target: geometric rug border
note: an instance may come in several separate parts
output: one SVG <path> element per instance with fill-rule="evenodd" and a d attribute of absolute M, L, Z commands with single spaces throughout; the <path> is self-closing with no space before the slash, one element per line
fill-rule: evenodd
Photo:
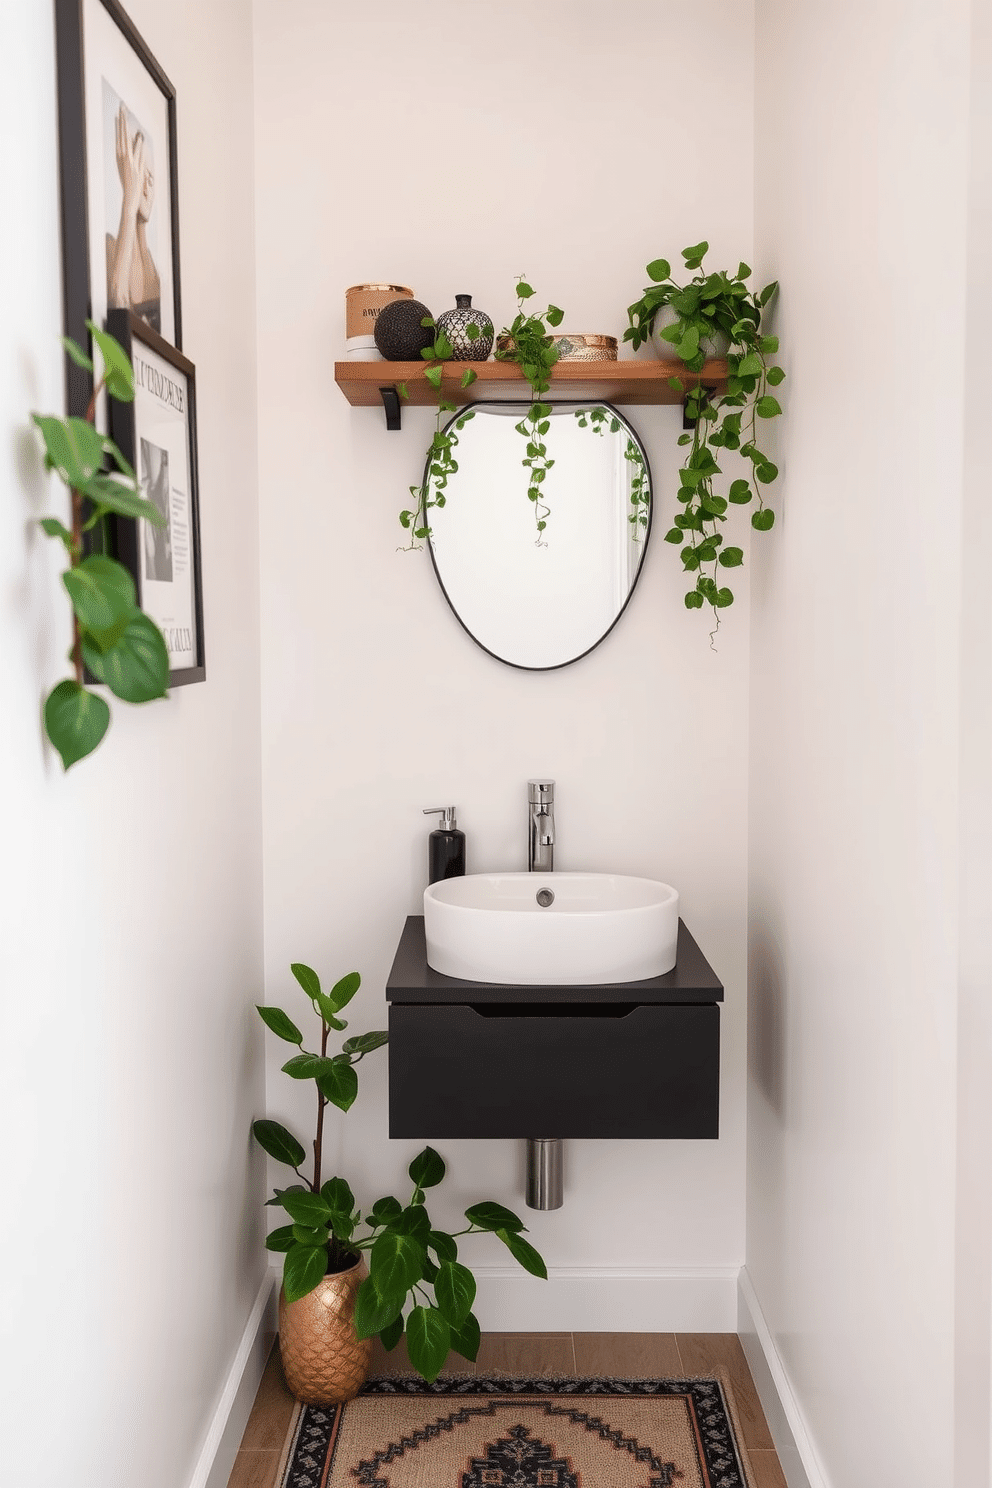
<path fill-rule="evenodd" d="M 414 1373 L 380 1377 L 367 1381 L 356 1398 L 378 1396 L 464 1397 L 473 1395 L 532 1396 L 568 1395 L 637 1396 L 691 1394 L 702 1431 L 704 1465 L 713 1488 L 749 1488 L 753 1481 L 740 1431 L 740 1424 L 728 1378 L 723 1370 L 700 1376 L 589 1376 L 580 1378 L 545 1375 L 534 1378 L 492 1373 L 484 1376 L 447 1374 L 430 1383 Z M 321 1407 L 302 1404 L 289 1445 L 285 1469 L 278 1481 L 278 1488 L 310 1488 L 322 1480 L 340 1406 Z"/>

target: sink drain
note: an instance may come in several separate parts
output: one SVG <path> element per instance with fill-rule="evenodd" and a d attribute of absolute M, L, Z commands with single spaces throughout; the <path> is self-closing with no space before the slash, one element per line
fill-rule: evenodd
<path fill-rule="evenodd" d="M 537 892 L 536 901 L 540 907 L 548 907 L 554 902 L 555 896 L 553 891 L 547 888 L 543 888 Z"/>

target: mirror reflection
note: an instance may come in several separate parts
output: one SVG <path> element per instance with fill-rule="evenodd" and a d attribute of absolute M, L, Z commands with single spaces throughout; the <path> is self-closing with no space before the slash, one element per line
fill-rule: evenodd
<path fill-rule="evenodd" d="M 455 414 L 448 426 L 458 434 L 457 470 L 449 479 L 444 507 L 432 510 L 430 548 L 439 582 L 457 618 L 475 641 L 497 659 L 525 669 L 552 669 L 575 661 L 599 644 L 621 616 L 636 583 L 650 533 L 651 515 L 650 475 L 645 451 L 632 427 L 615 408 L 604 404 L 554 404 L 544 441 L 553 464 L 542 487 L 542 511 L 527 496 L 526 442 L 517 428 L 527 404 L 478 403 Z M 543 531 L 537 532 L 538 515 L 547 523 Z"/>

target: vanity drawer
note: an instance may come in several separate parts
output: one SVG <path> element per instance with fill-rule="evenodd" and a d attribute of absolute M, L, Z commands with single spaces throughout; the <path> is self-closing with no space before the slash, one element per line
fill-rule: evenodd
<path fill-rule="evenodd" d="M 577 1003 L 549 1006 L 393 1004 L 390 1008 L 389 1077 L 391 1138 L 718 1138 L 719 1093 L 719 1009 L 715 1003 L 634 1005 Z"/>

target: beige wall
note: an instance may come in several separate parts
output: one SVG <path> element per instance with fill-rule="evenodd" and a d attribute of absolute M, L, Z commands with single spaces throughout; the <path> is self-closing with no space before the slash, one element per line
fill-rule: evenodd
<path fill-rule="evenodd" d="M 0 1481 L 25 1488 L 57 1481 L 175 1488 L 189 1479 L 265 1270 L 260 1241 L 261 1167 L 248 1148 L 248 1125 L 264 1101 L 257 1020 L 249 1004 L 262 996 L 257 541 L 250 30 L 234 0 L 129 1 L 129 11 L 178 89 L 184 346 L 197 367 L 207 681 L 139 710 L 114 702 L 112 730 L 98 752 L 66 775 L 40 735 L 40 700 L 65 671 L 70 621 L 54 545 L 41 535 L 34 519 L 64 506 L 62 488 L 45 477 L 28 425 L 28 412 L 63 406 L 53 8 L 33 0 L 9 0 L 0 10 L 2 181 L 8 226 L 2 248 L 0 595 L 3 619 L 0 751 L 5 782 L 2 877 L 0 1111 L 4 1135 L 2 1278 L 4 1441 Z"/>

